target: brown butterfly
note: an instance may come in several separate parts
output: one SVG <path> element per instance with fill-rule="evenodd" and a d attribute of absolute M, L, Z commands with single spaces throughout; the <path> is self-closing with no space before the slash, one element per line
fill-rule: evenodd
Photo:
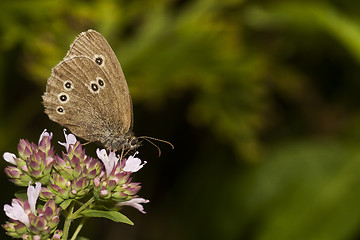
<path fill-rule="evenodd" d="M 51 75 L 47 82 L 46 91 L 43 96 L 43 101 L 46 113 L 50 119 L 66 127 L 75 135 L 91 142 L 98 141 L 106 147 L 115 150 L 131 150 L 137 148 L 140 144 L 132 132 L 133 122 L 133 110 L 131 97 L 126 80 L 119 62 L 114 52 L 105 38 L 99 33 L 93 30 L 89 30 L 80 34 L 71 45 L 70 49 L 63 60 L 58 65 L 53 68 Z"/>

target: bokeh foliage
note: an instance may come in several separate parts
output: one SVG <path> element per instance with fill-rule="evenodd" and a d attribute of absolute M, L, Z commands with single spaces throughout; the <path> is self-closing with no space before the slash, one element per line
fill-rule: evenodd
<path fill-rule="evenodd" d="M 61 127 L 49 121 L 43 111 L 41 96 L 51 69 L 64 57 L 69 45 L 80 32 L 92 28 L 102 33 L 108 40 L 119 58 L 128 81 L 135 108 L 135 133 L 170 140 L 176 147 L 173 152 L 161 145 L 163 154 L 160 160 L 148 145 L 140 149 L 142 159 L 149 161 L 141 178 L 144 188 L 141 195 L 152 200 L 146 207 L 148 214 L 144 216 L 129 210 L 130 217 L 135 223 L 135 227 L 120 226 L 107 222 L 98 224 L 90 222 L 85 236 L 97 239 L 243 239 L 319 239 L 334 240 L 360 238 L 360 209 L 358 205 L 360 198 L 360 116 L 359 111 L 360 67 L 360 3 L 354 0 L 292 1 L 197 0 L 191 1 L 125 1 L 105 0 L 80 1 L 58 0 L 42 1 L 2 0 L 0 4 L 0 53 L 0 150 L 15 152 L 18 138 L 27 138 L 35 141 L 44 127 L 61 136 Z M 2 199 L 2 204 L 10 202 L 13 193 L 9 190 Z M 2 176 L 2 185 L 10 189 L 12 185 Z"/>

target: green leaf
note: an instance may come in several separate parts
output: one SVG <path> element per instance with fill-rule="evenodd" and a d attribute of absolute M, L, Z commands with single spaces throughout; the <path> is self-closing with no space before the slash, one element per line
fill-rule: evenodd
<path fill-rule="evenodd" d="M 60 206 L 62 209 L 66 209 L 70 204 L 73 200 L 74 199 L 68 199 L 64 201 L 60 204 Z"/>
<path fill-rule="evenodd" d="M 134 223 L 124 215 L 117 211 L 110 211 L 94 210 L 88 209 L 90 210 L 85 210 L 81 212 L 82 215 L 86 217 L 103 217 L 111 220 L 117 222 L 122 222 L 130 225 L 134 225 Z"/>
<path fill-rule="evenodd" d="M 23 200 L 27 199 L 27 194 L 26 190 L 22 190 L 15 193 L 15 195 L 16 198 L 19 198 Z"/>

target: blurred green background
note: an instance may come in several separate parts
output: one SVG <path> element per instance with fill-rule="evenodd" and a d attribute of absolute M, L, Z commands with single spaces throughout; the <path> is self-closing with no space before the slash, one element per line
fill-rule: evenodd
<path fill-rule="evenodd" d="M 161 142 L 162 156 L 158 158 L 156 149 L 148 143 L 141 147 L 139 156 L 149 164 L 134 176 L 136 181 L 141 181 L 143 185 L 140 195 L 152 201 L 144 206 L 148 213 L 144 215 L 129 207 L 123 212 L 136 223 L 133 227 L 104 220 L 90 220 L 81 234 L 91 239 L 152 240 L 214 239 L 239 240 L 325 239 L 329 240 L 360 239 L 360 2 L 355 0 L 293 1 L 200 0 L 132 1 L 99 0 L 85 1 L 55 0 L 0 0 L 0 152 L 15 152 L 20 137 L 36 142 L 44 127 L 56 134 L 52 142 L 63 140 L 62 127 L 50 121 L 44 113 L 41 97 L 52 68 L 65 56 L 70 44 L 79 33 L 90 28 L 97 30 L 105 36 L 120 60 L 133 98 L 135 121 L 134 130 L 137 136 L 145 135 L 167 140 L 175 144 L 175 151 Z M 2 173 L 0 177 L 2 189 L 1 204 L 10 203 L 16 189 Z M 86 154 L 95 156 L 96 144 L 89 144 Z M 2 229 L 0 238 L 9 240 Z M 1 212 L 1 225 L 7 217 Z M 1 169 L 8 165 L 2 160 Z"/>

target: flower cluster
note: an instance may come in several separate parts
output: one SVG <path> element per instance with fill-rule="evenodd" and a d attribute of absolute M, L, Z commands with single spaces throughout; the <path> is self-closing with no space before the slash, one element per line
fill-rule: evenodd
<path fill-rule="evenodd" d="M 92 179 L 99 175 L 102 169 L 102 165 L 98 160 L 85 155 L 85 151 L 79 141 L 77 141 L 74 135 L 70 134 L 68 135 L 64 132 L 66 143 L 59 143 L 64 146 L 65 146 L 67 153 L 62 152 L 62 157 L 58 156 L 55 156 L 54 171 L 50 178 L 50 182 L 47 188 L 42 189 L 42 198 L 49 199 L 55 199 L 55 203 L 60 203 L 65 200 L 70 199 L 79 199 L 86 195 L 91 189 Z"/>
<path fill-rule="evenodd" d="M 119 161 L 119 158 L 115 154 L 115 152 L 110 152 L 109 156 L 104 149 L 101 150 L 97 149 L 97 154 L 104 164 L 105 168 L 105 172 L 103 171 L 101 175 L 100 175 L 94 179 L 94 192 L 95 196 L 101 199 L 111 199 L 115 201 L 127 201 L 133 199 L 134 197 L 141 188 L 140 183 L 131 182 L 130 176 L 132 172 L 135 172 L 142 168 L 145 163 L 141 165 L 141 161 L 139 158 L 135 158 L 131 156 L 125 161 Z M 137 154 L 136 152 L 134 156 Z"/>
<path fill-rule="evenodd" d="M 14 154 L 6 152 L 3 156 L 4 160 L 16 166 L 10 166 L 5 169 L 6 174 L 12 179 L 9 179 L 17 185 L 22 186 L 27 186 L 30 181 L 36 181 L 45 184 L 49 181 L 51 171 L 54 159 L 54 152 L 50 142 L 52 138 L 52 133 L 47 133 L 45 129 L 40 137 L 38 145 L 35 144 L 23 139 L 21 139 L 18 145 L 18 150 L 19 158 Z"/>
<path fill-rule="evenodd" d="M 34 187 L 30 185 L 27 189 L 27 200 L 23 200 L 18 198 L 12 200 L 12 205 L 4 204 L 4 210 L 6 214 L 12 221 L 3 225 L 8 234 L 14 238 L 18 238 L 39 240 L 44 239 L 49 239 L 50 235 L 55 231 L 59 221 L 60 208 L 56 206 L 55 202 L 52 200 L 46 202 L 42 209 L 38 208 L 36 210 L 36 204 L 41 188 L 41 183 L 37 182 Z M 61 235 L 61 231 L 56 231 L 53 235 L 51 239 L 60 239 Z"/>
<path fill-rule="evenodd" d="M 18 158 L 15 154 L 7 152 L 3 154 L 4 160 L 14 165 L 6 167 L 5 172 L 16 185 L 27 186 L 27 199 L 17 198 L 13 199 L 11 205 L 5 204 L 4 209 L 5 213 L 11 220 L 2 225 L 8 235 L 17 238 L 40 240 L 45 239 L 67 239 L 69 229 L 70 223 L 73 219 L 91 216 L 91 211 L 96 211 L 97 216 L 109 217 L 106 211 L 117 211 L 123 206 L 132 206 L 145 214 L 142 204 L 150 201 L 137 196 L 137 194 L 141 187 L 140 183 L 132 182 L 131 174 L 141 169 L 146 162 L 142 163 L 135 155 L 122 159 L 112 151 L 108 152 L 104 149 L 97 149 L 96 153 L 98 158 L 87 156 L 83 147 L 73 134 L 66 134 L 64 129 L 65 143 L 58 143 L 66 148 L 60 156 L 55 154 L 51 144 L 52 134 L 44 130 L 40 137 L 38 145 L 22 139 L 18 145 Z M 60 213 L 64 213 L 65 221 L 64 230 L 57 229 L 60 219 Z M 36 208 L 38 198 L 45 203 Z M 125 221 L 126 217 L 122 215 L 121 221 L 131 224 L 131 220 Z M 31 185 L 31 181 L 35 183 L 35 187 Z M 77 210 L 75 204 L 79 204 Z"/>

